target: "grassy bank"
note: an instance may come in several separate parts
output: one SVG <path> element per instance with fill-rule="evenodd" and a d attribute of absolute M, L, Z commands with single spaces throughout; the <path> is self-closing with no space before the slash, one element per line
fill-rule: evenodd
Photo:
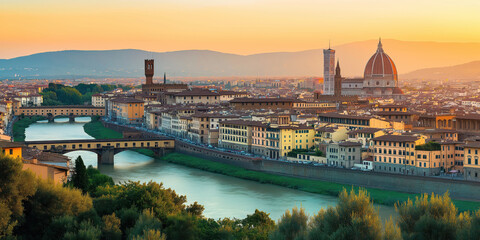
<path fill-rule="evenodd" d="M 267 183 L 314 193 L 335 196 L 337 196 L 344 188 L 351 189 L 352 185 L 341 184 L 317 180 L 298 178 L 253 171 L 230 165 L 216 162 L 180 153 L 172 153 L 167 155 L 162 159 L 172 163 L 179 164 L 194 168 L 244 179 L 256 181 L 263 183 Z M 392 206 L 397 202 L 402 202 L 407 200 L 408 198 L 413 199 L 420 194 L 413 194 L 391 191 L 382 190 L 371 188 L 364 188 L 369 192 L 371 197 L 375 203 Z M 480 208 L 480 202 L 474 202 L 454 200 L 455 204 L 460 211 L 473 211 Z M 358 187 L 353 188 L 358 189 Z"/>
<path fill-rule="evenodd" d="M 170 153 L 161 159 L 173 163 L 182 165 L 207 171 L 226 175 L 259 182 L 272 184 L 308 192 L 327 195 L 336 196 L 345 188 L 352 189 L 352 185 L 341 184 L 317 180 L 298 178 L 253 171 L 230 165 L 216 162 L 184 154 L 176 153 Z M 392 191 L 388 191 L 371 188 L 366 188 L 375 203 L 392 206 L 397 202 L 402 202 L 407 200 L 408 198 L 413 199 L 420 194 L 411 194 Z M 96 119 L 92 119 L 92 122 L 85 124 L 84 128 L 86 133 L 97 139 L 119 138 L 122 134 L 111 129 L 106 128 Z M 480 202 L 474 202 L 454 200 L 454 202 L 460 211 L 476 210 L 480 208 Z M 153 152 L 146 149 L 135 150 L 142 154 L 153 157 Z"/>
<path fill-rule="evenodd" d="M 14 123 L 12 131 L 13 137 L 15 142 L 21 142 L 25 141 L 25 129 L 27 128 L 32 124 L 40 120 L 45 120 L 46 118 L 42 116 L 33 116 L 31 117 L 25 117 L 22 119 L 20 119 Z"/>
<path fill-rule="evenodd" d="M 103 126 L 102 122 L 100 122 L 98 117 L 92 117 L 92 118 L 91 122 L 87 123 L 83 126 L 85 132 L 96 139 L 116 139 L 121 138 L 124 136 L 120 132 L 107 128 Z"/>

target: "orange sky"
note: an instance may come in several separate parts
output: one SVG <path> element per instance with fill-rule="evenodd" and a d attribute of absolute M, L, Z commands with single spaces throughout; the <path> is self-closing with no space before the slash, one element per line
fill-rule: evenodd
<path fill-rule="evenodd" d="M 38 52 L 72 49 L 116 49 L 131 48 L 155 51 L 170 51 L 190 49 L 205 49 L 242 54 L 247 54 L 276 51 L 294 51 L 327 47 L 330 38 L 333 45 L 381 37 L 393 39 L 418 41 L 465 42 L 480 42 L 480 14 L 480 1 L 428 0 L 377 1 L 371 0 L 211 0 L 134 0 L 2 0 L 0 4 L 0 58 L 10 58 Z"/>

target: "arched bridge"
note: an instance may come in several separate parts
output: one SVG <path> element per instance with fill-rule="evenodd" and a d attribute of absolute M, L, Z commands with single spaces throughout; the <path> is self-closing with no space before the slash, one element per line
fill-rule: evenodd
<path fill-rule="evenodd" d="M 158 156 L 163 156 L 166 151 L 174 151 L 175 143 L 174 139 L 166 138 L 149 138 L 147 139 L 92 139 L 70 140 L 59 140 L 37 141 L 29 141 L 23 142 L 26 146 L 44 151 L 53 152 L 63 154 L 69 152 L 81 150 L 94 152 L 97 154 L 98 164 L 114 164 L 114 155 L 125 150 L 136 149 L 150 149 Z"/>
<path fill-rule="evenodd" d="M 91 105 L 63 105 L 61 106 L 44 106 L 26 107 L 22 107 L 14 109 L 14 114 L 18 116 L 23 114 L 25 116 L 46 116 L 49 122 L 53 122 L 55 117 L 62 116 L 69 117 L 70 122 L 74 121 L 75 117 L 84 116 L 105 116 L 105 107 L 95 107 Z"/>

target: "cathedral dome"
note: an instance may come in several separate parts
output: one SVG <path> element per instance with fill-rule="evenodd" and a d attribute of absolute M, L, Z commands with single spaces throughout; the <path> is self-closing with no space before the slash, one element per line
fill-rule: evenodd
<path fill-rule="evenodd" d="M 364 73 L 364 79 L 381 78 L 386 78 L 391 79 L 397 81 L 397 70 L 393 61 L 383 50 L 381 41 L 380 39 L 376 53 L 370 58 L 366 65 Z"/>

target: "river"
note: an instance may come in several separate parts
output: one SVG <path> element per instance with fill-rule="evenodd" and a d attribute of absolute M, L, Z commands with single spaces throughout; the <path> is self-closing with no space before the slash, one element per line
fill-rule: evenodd
<path fill-rule="evenodd" d="M 279 219 L 286 210 L 296 206 L 305 208 L 306 212 L 311 215 L 315 214 L 322 208 L 334 205 L 338 202 L 336 197 L 309 193 L 287 188 L 245 180 L 195 169 L 160 161 L 133 151 L 125 151 L 115 155 L 115 166 L 100 166 L 100 171 L 112 177 L 116 183 L 129 180 L 143 182 L 154 181 L 163 183 L 165 187 L 174 189 L 178 194 L 185 195 L 189 203 L 197 202 L 205 207 L 204 216 L 216 219 L 226 217 L 245 218 L 247 214 L 251 214 L 257 209 L 270 213 L 270 217 L 275 220 Z M 67 118 L 57 118 L 54 123 L 49 123 L 45 120 L 30 125 L 26 130 L 26 141 L 41 140 L 93 139 L 83 131 L 83 125 L 90 121 L 90 117 L 77 117 L 75 123 L 69 123 Z M 73 160 L 80 155 L 83 159 L 86 165 L 97 167 L 97 157 L 95 153 L 84 151 L 76 151 L 65 154 Z M 391 207 L 379 206 L 380 214 L 384 219 L 389 217 L 395 210 Z"/>

